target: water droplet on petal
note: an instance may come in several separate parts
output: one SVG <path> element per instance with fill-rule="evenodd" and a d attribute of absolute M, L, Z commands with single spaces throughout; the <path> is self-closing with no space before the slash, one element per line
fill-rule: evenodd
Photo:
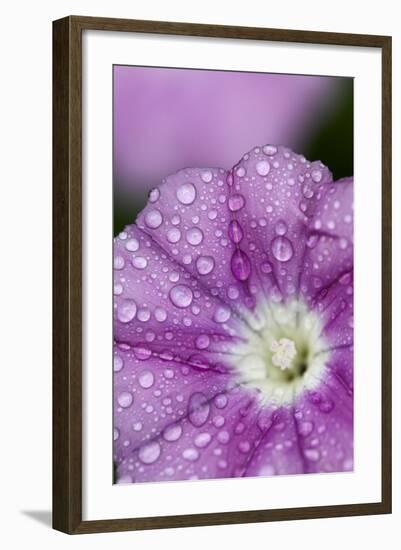
<path fill-rule="evenodd" d="M 184 285 L 176 285 L 171 289 L 169 294 L 171 302 L 178 308 L 186 308 L 191 304 L 193 299 L 193 295 L 192 291 L 188 286 Z"/>
<path fill-rule="evenodd" d="M 123 257 L 121 256 L 115 256 L 114 259 L 114 269 L 115 269 L 119 270 L 124 268 L 125 264 L 125 261 Z"/>
<path fill-rule="evenodd" d="M 118 395 L 117 400 L 118 404 L 123 408 L 127 408 L 130 407 L 133 402 L 133 395 L 129 392 L 122 392 Z"/>
<path fill-rule="evenodd" d="M 154 382 L 154 376 L 152 372 L 150 371 L 143 371 L 139 376 L 139 380 L 138 378 L 139 383 L 142 388 L 147 389 L 153 386 Z"/>
<path fill-rule="evenodd" d="M 158 228 L 161 224 L 163 220 L 163 218 L 159 210 L 155 209 L 156 210 L 151 210 L 146 213 L 145 218 L 145 223 L 149 228 L 154 229 Z"/>
<path fill-rule="evenodd" d="M 284 235 L 287 231 L 287 226 L 285 222 L 283 221 L 279 221 L 276 223 L 275 230 L 277 235 Z"/>
<path fill-rule="evenodd" d="M 236 171 L 236 175 L 239 177 L 244 177 L 246 173 L 246 171 L 244 167 L 243 166 L 239 166 L 241 167 L 238 167 Z"/>
<path fill-rule="evenodd" d="M 322 172 L 319 170 L 313 170 L 311 174 L 312 180 L 317 183 L 318 183 L 321 181 L 322 177 Z"/>
<path fill-rule="evenodd" d="M 158 188 L 155 188 L 151 190 L 149 194 L 149 201 L 152 203 L 156 202 L 160 196 L 160 192 Z"/>
<path fill-rule="evenodd" d="M 180 424 L 174 424 L 169 426 L 164 430 L 163 435 L 164 439 L 169 442 L 177 441 L 181 436 L 182 434 L 182 428 Z"/>
<path fill-rule="evenodd" d="M 272 240 L 271 244 L 272 248 L 272 253 L 276 259 L 282 262 L 286 262 L 290 260 L 293 256 L 294 250 L 293 252 L 293 247 L 289 239 L 283 236 L 279 236 Z"/>
<path fill-rule="evenodd" d="M 224 394 L 219 394 L 215 397 L 214 402 L 216 407 L 220 409 L 221 409 L 225 408 L 228 402 L 228 399 L 226 395 Z"/>
<path fill-rule="evenodd" d="M 196 190 L 195 186 L 191 183 L 185 183 L 178 188 L 176 194 L 177 198 L 181 203 L 185 205 L 189 205 L 193 203 L 195 201 L 196 195 Z"/>
<path fill-rule="evenodd" d="M 212 272 L 215 266 L 215 262 L 213 257 L 211 256 L 199 256 L 196 261 L 196 267 L 200 275 L 206 275 Z"/>
<path fill-rule="evenodd" d="M 199 452 L 194 448 L 188 448 L 184 450 L 182 454 L 183 458 L 189 461 L 196 461 L 199 457 Z"/>
<path fill-rule="evenodd" d="M 140 448 L 138 454 L 140 460 L 145 464 L 151 464 L 155 462 L 160 456 L 161 450 L 159 443 L 155 441 L 141 447 Z"/>
<path fill-rule="evenodd" d="M 189 419 L 192 424 L 197 427 L 204 425 L 208 418 L 210 413 L 210 406 L 205 395 L 200 392 L 195 392 L 191 397 L 189 401 L 188 407 Z"/>
<path fill-rule="evenodd" d="M 146 258 L 140 256 L 136 256 L 136 257 L 132 259 L 132 265 L 137 269 L 145 269 L 147 265 L 148 262 L 147 262 Z"/>
<path fill-rule="evenodd" d="M 270 165 L 268 161 L 263 160 L 256 163 L 256 170 L 259 175 L 261 176 L 265 176 L 269 173 L 270 169 Z"/>
<path fill-rule="evenodd" d="M 207 349 L 210 344 L 210 339 L 208 335 L 204 334 L 199 336 L 196 338 L 195 344 L 198 349 Z"/>
<path fill-rule="evenodd" d="M 157 321 L 160 322 L 164 322 L 167 318 L 167 314 L 166 310 L 160 307 L 156 307 L 155 310 L 154 315 Z"/>
<path fill-rule="evenodd" d="M 305 437 L 311 434 L 313 430 L 314 426 L 312 422 L 308 421 L 304 421 L 306 422 L 301 422 L 298 426 L 298 430 L 299 434 Z"/>
<path fill-rule="evenodd" d="M 265 154 L 268 156 L 272 156 L 276 154 L 277 152 L 277 147 L 276 147 L 272 145 L 265 145 L 262 150 L 263 150 L 264 154 Z"/>
<path fill-rule="evenodd" d="M 210 170 L 206 170 L 202 172 L 201 173 L 201 177 L 202 181 L 206 183 L 210 183 L 212 181 L 213 175 L 211 171 Z"/>
<path fill-rule="evenodd" d="M 202 241 L 204 236 L 202 231 L 198 228 L 196 227 L 192 227 L 194 228 L 189 229 L 186 234 L 186 238 L 187 242 L 193 246 L 195 246 L 199 245 Z"/>
<path fill-rule="evenodd" d="M 245 199 L 242 195 L 238 194 L 233 194 L 235 195 L 230 196 L 228 200 L 228 206 L 230 210 L 234 212 L 239 210 L 244 207 L 245 203 Z"/>
<path fill-rule="evenodd" d="M 195 445 L 200 448 L 204 448 L 205 447 L 209 444 L 211 440 L 211 436 L 209 433 L 205 432 L 200 432 L 202 433 L 197 434 L 194 440 Z"/>
<path fill-rule="evenodd" d="M 320 457 L 320 453 L 319 450 L 315 449 L 306 449 L 305 448 L 304 453 L 305 458 L 313 462 L 317 462 L 318 461 Z"/>
<path fill-rule="evenodd" d="M 272 271 L 272 267 L 270 263 L 266 261 L 261 264 L 261 271 L 265 274 L 270 274 Z"/>
<path fill-rule="evenodd" d="M 214 316 L 214 320 L 218 323 L 224 323 L 229 320 L 231 316 L 231 312 L 229 308 L 225 306 L 218 306 L 216 310 Z"/>
<path fill-rule="evenodd" d="M 117 355 L 114 356 L 114 361 L 113 366 L 114 372 L 119 372 L 123 367 L 123 361 L 121 357 Z"/>
<path fill-rule="evenodd" d="M 137 307 L 135 301 L 131 299 L 126 299 L 118 306 L 117 311 L 117 317 L 119 321 L 123 323 L 127 323 L 131 321 L 135 316 L 137 311 Z"/>
<path fill-rule="evenodd" d="M 243 236 L 243 231 L 241 226 L 238 221 L 234 220 L 232 220 L 229 225 L 228 232 L 230 238 L 233 243 L 238 243 L 242 240 Z"/>
<path fill-rule="evenodd" d="M 127 241 L 125 245 L 126 249 L 132 252 L 136 252 L 139 248 L 139 243 L 137 239 L 133 238 Z"/>
<path fill-rule="evenodd" d="M 247 280 L 251 273 L 251 264 L 249 259 L 245 252 L 239 249 L 236 249 L 231 258 L 231 269 L 233 274 L 238 280 L 243 281 Z"/>
<path fill-rule="evenodd" d="M 167 239 L 170 243 L 174 244 L 178 242 L 181 238 L 181 232 L 178 228 L 174 227 L 174 228 L 169 229 L 167 233 Z"/>

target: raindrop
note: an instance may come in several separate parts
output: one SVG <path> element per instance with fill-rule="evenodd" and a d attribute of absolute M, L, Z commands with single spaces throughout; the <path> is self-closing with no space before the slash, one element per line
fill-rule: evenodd
<path fill-rule="evenodd" d="M 123 408 L 127 408 L 130 407 L 133 402 L 133 395 L 129 392 L 123 392 L 118 395 L 117 401 L 119 405 Z"/>
<path fill-rule="evenodd" d="M 118 306 L 117 311 L 117 317 L 119 321 L 123 323 L 127 323 L 131 321 L 135 316 L 137 311 L 137 307 L 135 301 L 131 299 L 126 299 Z"/>
<path fill-rule="evenodd" d="M 304 452 L 304 457 L 313 462 L 317 462 L 318 461 L 320 457 L 320 453 L 319 450 L 315 449 L 305 449 Z"/>
<path fill-rule="evenodd" d="M 289 239 L 283 236 L 279 236 L 272 240 L 271 246 L 273 255 L 276 259 L 282 262 L 286 262 L 290 260 L 293 256 L 294 250 L 293 252 L 293 247 Z"/>
<path fill-rule="evenodd" d="M 194 442 L 197 447 L 202 448 L 206 447 L 210 442 L 211 440 L 211 436 L 209 433 L 205 432 L 200 432 L 195 438 Z"/>
<path fill-rule="evenodd" d="M 178 228 L 174 227 L 174 228 L 169 229 L 167 233 L 167 240 L 171 243 L 177 243 L 181 238 L 181 232 Z"/>
<path fill-rule="evenodd" d="M 152 372 L 150 371 L 143 371 L 139 376 L 139 380 L 138 378 L 139 383 L 142 388 L 147 389 L 153 386 L 154 382 L 154 376 Z"/>
<path fill-rule="evenodd" d="M 131 251 L 132 252 L 136 252 L 139 248 L 139 243 L 137 239 L 133 238 L 128 240 L 125 246 L 127 250 Z"/>
<path fill-rule="evenodd" d="M 204 183 L 209 183 L 212 181 L 213 175 L 211 171 L 210 170 L 206 170 L 206 171 L 201 172 L 201 178 Z"/>
<path fill-rule="evenodd" d="M 182 429 L 181 425 L 177 424 L 174 424 L 169 426 L 164 430 L 163 435 L 164 439 L 169 442 L 177 441 L 181 436 L 182 434 Z"/>
<path fill-rule="evenodd" d="M 212 272 L 215 266 L 215 262 L 213 257 L 211 256 L 199 256 L 196 261 L 196 267 L 200 275 L 206 275 Z"/>
<path fill-rule="evenodd" d="M 167 318 L 167 314 L 166 310 L 160 307 L 156 307 L 154 313 L 154 315 L 157 321 L 160 322 L 164 322 Z"/>
<path fill-rule="evenodd" d="M 238 177 L 241 177 L 245 176 L 246 172 L 245 168 L 241 166 L 237 168 L 236 173 Z"/>
<path fill-rule="evenodd" d="M 321 181 L 322 177 L 322 172 L 319 170 L 312 170 L 311 175 L 313 181 L 317 183 L 318 183 Z"/>
<path fill-rule="evenodd" d="M 230 196 L 228 200 L 228 206 L 230 210 L 234 212 L 239 210 L 244 207 L 245 203 L 245 199 L 242 195 L 238 194 L 233 194 L 235 195 Z"/>
<path fill-rule="evenodd" d="M 196 195 L 196 190 L 195 186 L 191 183 L 185 183 L 178 188 L 176 194 L 177 198 L 181 203 L 185 205 L 189 205 L 193 203 L 195 201 Z"/>
<path fill-rule="evenodd" d="M 193 299 L 193 295 L 192 291 L 188 286 L 184 285 L 177 285 L 171 288 L 169 295 L 171 301 L 177 308 L 186 308 L 191 304 Z"/>
<path fill-rule="evenodd" d="M 189 461 L 196 461 L 199 457 L 199 452 L 194 448 L 188 448 L 184 450 L 182 454 L 183 458 Z"/>
<path fill-rule="evenodd" d="M 275 227 L 276 234 L 279 235 L 284 235 L 287 231 L 287 226 L 285 222 L 283 221 L 278 221 Z"/>
<path fill-rule="evenodd" d="M 276 154 L 277 152 L 277 147 L 276 147 L 272 145 L 265 145 L 263 148 L 263 152 L 268 156 L 272 156 Z"/>
<path fill-rule="evenodd" d="M 299 434 L 305 437 L 311 434 L 313 430 L 314 427 L 312 422 L 308 421 L 304 421 L 306 422 L 301 422 L 298 426 L 298 430 Z"/>
<path fill-rule="evenodd" d="M 121 256 L 115 256 L 114 259 L 114 269 L 115 269 L 119 270 L 124 268 L 125 264 L 125 261 L 123 257 Z"/>
<path fill-rule="evenodd" d="M 229 308 L 224 306 L 218 306 L 216 310 L 214 316 L 214 320 L 218 323 L 224 323 L 229 320 L 231 316 L 231 312 Z"/>
<path fill-rule="evenodd" d="M 216 407 L 220 409 L 221 409 L 225 408 L 228 402 L 228 399 L 226 395 L 224 394 L 219 394 L 215 397 L 214 402 Z"/>
<path fill-rule="evenodd" d="M 236 249 L 231 258 L 231 269 L 233 274 L 238 280 L 243 281 L 247 280 L 251 273 L 251 264 L 249 259 L 245 252 L 239 249 Z"/>
<path fill-rule="evenodd" d="M 194 228 L 189 229 L 186 234 L 186 238 L 187 242 L 193 246 L 195 246 L 199 245 L 202 241 L 204 236 L 202 231 L 198 228 L 196 227 L 192 227 Z"/>
<path fill-rule="evenodd" d="M 209 347 L 210 343 L 210 339 L 208 335 L 204 334 L 199 336 L 196 339 L 195 344 L 198 349 L 205 349 Z"/>
<path fill-rule="evenodd" d="M 270 274 L 272 271 L 272 267 L 270 263 L 266 261 L 261 264 L 261 271 L 265 274 Z"/>
<path fill-rule="evenodd" d="M 192 424 L 197 427 L 204 425 L 208 418 L 210 413 L 210 406 L 205 395 L 200 392 L 195 392 L 190 398 L 188 408 L 189 419 Z"/>
<path fill-rule="evenodd" d="M 229 225 L 228 232 L 230 238 L 233 243 L 238 243 L 242 240 L 243 236 L 243 231 L 241 226 L 238 221 L 234 220 L 232 220 Z"/>
<path fill-rule="evenodd" d="M 150 211 L 146 213 L 145 218 L 145 223 L 149 228 L 154 229 L 158 228 L 161 224 L 163 220 L 162 216 L 159 210 L 155 209 Z"/>
<path fill-rule="evenodd" d="M 147 265 L 148 262 L 147 262 L 146 258 L 140 256 L 136 256 L 138 257 L 133 258 L 132 263 L 133 267 L 134 267 L 137 269 L 145 269 Z"/>
<path fill-rule="evenodd" d="M 160 192 L 158 188 L 155 188 L 151 190 L 149 194 L 149 201 L 152 203 L 156 202 L 160 196 Z"/>
<path fill-rule="evenodd" d="M 145 464 L 151 464 L 155 462 L 160 456 L 161 450 L 159 443 L 155 441 L 143 446 L 139 450 L 138 455 L 140 460 Z"/>
<path fill-rule="evenodd" d="M 123 361 L 121 357 L 117 355 L 114 356 L 113 368 L 115 372 L 119 372 L 123 367 Z"/>
<path fill-rule="evenodd" d="M 259 175 L 261 176 L 265 176 L 269 173 L 270 169 L 270 165 L 268 161 L 263 160 L 256 163 L 256 170 Z"/>

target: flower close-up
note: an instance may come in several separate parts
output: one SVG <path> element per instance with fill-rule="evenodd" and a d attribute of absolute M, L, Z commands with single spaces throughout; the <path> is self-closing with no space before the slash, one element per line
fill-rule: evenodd
<path fill-rule="evenodd" d="M 319 161 L 310 162 L 284 146 L 267 145 L 253 148 L 230 170 L 215 168 L 185 168 L 168 177 L 149 194 L 148 204 L 132 225 L 128 225 L 114 240 L 114 460 L 117 483 L 126 483 L 352 471 L 353 467 L 353 177 L 333 181 L 330 170 Z"/>

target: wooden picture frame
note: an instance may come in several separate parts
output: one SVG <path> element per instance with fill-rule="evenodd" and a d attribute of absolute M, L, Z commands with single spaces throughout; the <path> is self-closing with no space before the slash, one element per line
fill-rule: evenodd
<path fill-rule="evenodd" d="M 381 36 L 259 28 L 71 16 L 53 22 L 53 302 L 53 528 L 71 534 L 258 522 L 391 513 L 391 37 Z M 382 322 L 382 448 L 382 494 L 380 502 L 266 510 L 255 510 L 155 517 L 140 517 L 125 519 L 82 520 L 82 220 L 82 44 L 81 39 L 83 30 L 95 30 L 205 37 L 234 38 L 244 40 L 259 40 L 311 44 L 339 45 L 380 49 L 382 62 Z"/>

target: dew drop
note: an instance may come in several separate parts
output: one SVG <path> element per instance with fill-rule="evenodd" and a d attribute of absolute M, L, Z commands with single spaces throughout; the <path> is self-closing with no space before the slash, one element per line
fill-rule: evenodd
<path fill-rule="evenodd" d="M 161 450 L 159 443 L 155 441 L 141 447 L 140 448 L 138 454 L 139 459 L 145 464 L 151 464 L 155 462 L 160 456 Z"/>
<path fill-rule="evenodd" d="M 242 195 L 238 194 L 233 194 L 235 195 L 230 196 L 228 200 L 228 206 L 230 210 L 234 212 L 239 210 L 243 208 L 245 204 L 245 199 Z"/>
<path fill-rule="evenodd" d="M 133 402 L 133 395 L 129 392 L 121 392 L 118 396 L 117 401 L 119 405 L 123 408 L 127 408 L 130 407 Z"/>
<path fill-rule="evenodd" d="M 244 167 L 240 166 L 241 167 L 238 167 L 236 171 L 236 175 L 239 177 L 244 177 L 246 173 L 246 171 Z"/>
<path fill-rule="evenodd" d="M 276 147 L 272 145 L 265 145 L 262 150 L 263 150 L 264 154 L 265 154 L 268 156 L 272 156 L 276 154 L 277 152 L 277 147 Z"/>
<path fill-rule="evenodd" d="M 231 258 L 231 269 L 233 274 L 238 280 L 243 281 L 247 280 L 251 273 L 251 264 L 249 259 L 245 252 L 239 249 L 236 249 Z"/>
<path fill-rule="evenodd" d="M 293 252 L 293 247 L 289 239 L 283 236 L 279 236 L 272 240 L 271 246 L 273 255 L 276 259 L 282 262 L 286 262 L 290 260 L 293 256 L 294 250 Z"/>
<path fill-rule="evenodd" d="M 188 286 L 184 285 L 177 285 L 171 288 L 169 295 L 171 301 L 177 308 L 186 308 L 191 304 L 193 299 L 193 295 L 192 291 Z"/>
<path fill-rule="evenodd" d="M 141 256 L 136 256 L 132 261 L 132 265 L 137 269 L 145 269 L 147 266 L 147 259 Z"/>
<path fill-rule="evenodd" d="M 155 188 L 151 190 L 149 194 L 149 201 L 152 203 L 156 202 L 159 198 L 160 196 L 160 192 L 158 188 Z"/>
<path fill-rule="evenodd" d="M 272 271 L 272 265 L 268 262 L 266 261 L 261 264 L 261 271 L 265 274 L 270 274 Z"/>
<path fill-rule="evenodd" d="M 320 457 L 320 453 L 319 450 L 315 449 L 306 449 L 305 448 L 304 453 L 305 458 L 313 462 L 317 462 L 318 461 Z"/>
<path fill-rule="evenodd" d="M 214 402 L 215 406 L 220 409 L 221 409 L 225 408 L 228 402 L 228 399 L 226 395 L 224 394 L 219 394 L 215 397 Z"/>
<path fill-rule="evenodd" d="M 218 323 L 224 323 L 229 320 L 231 316 L 231 312 L 229 308 L 225 306 L 219 306 L 218 308 L 217 306 L 214 316 L 214 320 Z"/>
<path fill-rule="evenodd" d="M 174 244 L 178 242 L 181 238 L 181 232 L 178 228 L 174 227 L 170 229 L 169 229 L 167 233 L 167 239 L 170 243 Z"/>
<path fill-rule="evenodd" d="M 186 238 L 187 242 L 193 246 L 198 246 L 202 241 L 204 237 L 203 233 L 200 229 L 196 227 L 193 227 L 188 230 L 186 234 Z"/>
<path fill-rule="evenodd" d="M 156 307 L 154 313 L 154 315 L 157 321 L 160 322 L 164 322 L 167 318 L 167 314 L 166 310 L 160 307 Z"/>
<path fill-rule="evenodd" d="M 322 177 L 322 172 L 319 170 L 313 170 L 311 173 L 312 180 L 316 183 L 318 183 L 321 181 Z"/>
<path fill-rule="evenodd" d="M 269 173 L 270 169 L 270 165 L 268 161 L 264 160 L 257 162 L 256 166 L 256 170 L 259 175 L 261 176 L 265 176 Z"/>
<path fill-rule="evenodd" d="M 202 448 L 206 447 L 210 442 L 211 440 L 211 435 L 206 432 L 202 432 L 195 436 L 194 442 L 197 447 Z"/>
<path fill-rule="evenodd" d="M 213 175 L 211 171 L 209 170 L 204 170 L 206 171 L 201 172 L 201 178 L 204 183 L 209 183 L 212 181 Z"/>
<path fill-rule="evenodd" d="M 188 448 L 184 450 L 182 454 L 183 458 L 189 461 L 196 461 L 199 457 L 199 452 L 194 448 Z"/>
<path fill-rule="evenodd" d="M 127 241 L 125 245 L 126 249 L 132 252 L 136 252 L 139 248 L 139 243 L 137 239 L 133 238 Z"/>
<path fill-rule="evenodd" d="M 114 372 L 118 372 L 122 370 L 123 366 L 123 361 L 121 357 L 117 355 L 115 355 L 114 358 L 113 366 Z"/>
<path fill-rule="evenodd" d="M 200 392 L 195 392 L 190 398 L 188 406 L 189 419 L 192 424 L 197 427 L 204 425 L 208 418 L 210 413 L 210 406 L 205 395 Z"/>
<path fill-rule="evenodd" d="M 118 255 L 114 257 L 114 269 L 118 270 L 123 269 L 125 265 L 125 261 L 123 257 Z"/>
<path fill-rule="evenodd" d="M 298 430 L 299 434 L 305 437 L 311 434 L 313 430 L 314 427 L 312 422 L 308 421 L 304 421 L 306 422 L 301 422 L 298 426 Z"/>
<path fill-rule="evenodd" d="M 287 226 L 285 222 L 283 221 L 279 221 L 276 223 L 275 230 L 277 235 L 284 235 L 287 231 Z"/>
<path fill-rule="evenodd" d="M 243 236 L 243 231 L 241 226 L 238 221 L 234 220 L 232 220 L 229 225 L 228 232 L 230 238 L 233 243 L 238 243 L 242 240 Z"/>
<path fill-rule="evenodd" d="M 195 344 L 198 349 L 205 349 L 209 347 L 210 343 L 210 339 L 208 335 L 204 334 L 199 336 L 196 339 Z"/>
<path fill-rule="evenodd" d="M 139 376 L 139 380 L 138 378 L 139 383 L 142 388 L 147 389 L 153 386 L 154 382 L 154 376 L 152 372 L 150 371 L 143 371 Z"/>
<path fill-rule="evenodd" d="M 196 190 L 195 186 L 191 183 L 185 183 L 178 188 L 176 194 L 177 198 L 181 203 L 185 205 L 189 205 L 193 203 L 195 201 L 196 195 Z"/>
<path fill-rule="evenodd" d="M 211 256 L 199 256 L 196 261 L 196 266 L 197 270 L 200 275 L 206 275 L 212 272 L 215 266 L 215 262 L 213 257 Z"/>
<path fill-rule="evenodd" d="M 163 218 L 159 210 L 155 209 L 146 213 L 145 218 L 145 223 L 149 228 L 154 229 L 158 228 L 161 224 L 163 220 Z"/>
<path fill-rule="evenodd" d="M 123 323 L 127 323 L 131 321 L 135 316 L 137 311 L 137 307 L 135 301 L 131 299 L 126 299 L 118 306 L 117 311 L 117 317 L 119 321 Z"/>
<path fill-rule="evenodd" d="M 177 424 L 174 424 L 169 426 L 164 430 L 163 435 L 164 439 L 169 442 L 177 441 L 181 436 L 182 434 L 182 429 L 181 425 Z"/>

